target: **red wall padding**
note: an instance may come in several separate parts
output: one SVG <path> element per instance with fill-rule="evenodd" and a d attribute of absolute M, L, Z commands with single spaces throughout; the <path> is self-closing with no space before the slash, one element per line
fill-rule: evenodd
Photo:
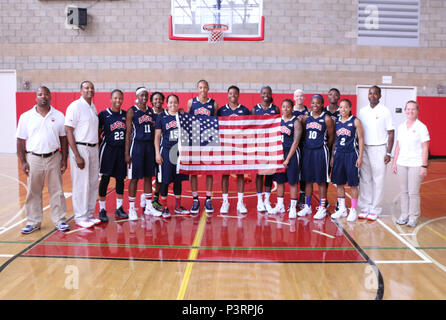
<path fill-rule="evenodd" d="M 443 121 L 443 116 L 445 115 L 446 107 L 446 97 L 418 97 L 417 101 L 419 105 L 419 120 L 423 122 L 427 127 L 429 131 L 430 137 L 429 151 L 432 156 L 446 156 L 446 125 Z"/>
<path fill-rule="evenodd" d="M 446 125 L 442 123 L 443 116 L 446 110 L 446 98 L 442 97 L 418 97 L 417 100 L 420 106 L 419 119 L 426 124 L 430 133 L 431 139 L 429 150 L 431 155 L 436 156 L 446 156 L 446 143 L 443 137 L 446 137 Z M 80 97 L 80 93 L 76 92 L 51 92 L 52 99 L 51 104 L 59 110 L 64 113 L 69 104 Z M 35 92 L 17 92 L 17 119 L 25 111 L 31 108 L 35 103 Z M 93 101 L 99 112 L 110 106 L 110 93 L 106 92 L 96 92 Z M 259 93 L 241 93 L 239 102 L 250 109 L 256 104 L 261 102 L 261 98 Z M 136 97 L 134 92 L 124 92 L 124 98 L 123 109 L 126 110 L 130 107 L 135 104 Z M 220 106 L 228 103 L 226 91 L 217 93 L 209 93 L 209 96 L 213 98 L 218 102 Z M 187 101 L 196 96 L 196 93 L 176 93 L 180 100 L 180 107 L 186 108 Z M 280 107 L 282 100 L 288 98 L 293 100 L 293 94 L 273 94 L 274 104 Z M 353 106 L 352 111 L 356 115 L 356 95 L 341 95 L 341 99 L 347 98 L 352 101 Z M 312 94 L 305 94 L 305 105 L 310 106 L 311 98 Z M 327 94 L 323 95 L 326 106 L 328 103 L 328 99 Z M 162 92 L 166 97 L 172 92 Z"/>

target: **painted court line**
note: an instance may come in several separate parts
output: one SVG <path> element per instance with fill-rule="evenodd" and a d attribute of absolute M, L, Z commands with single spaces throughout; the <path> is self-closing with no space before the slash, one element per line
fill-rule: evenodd
<path fill-rule="evenodd" d="M 196 260 L 198 253 L 199 249 L 198 248 L 201 242 L 206 224 L 206 215 L 203 213 L 194 239 L 193 244 L 194 249 L 191 250 L 189 255 L 188 260 Z M 194 262 L 188 262 L 186 268 L 178 294 L 176 300 L 184 300 L 185 295 L 191 274 Z"/>
<path fill-rule="evenodd" d="M 270 222 L 278 224 L 282 224 L 290 226 L 291 224 L 289 223 L 280 221 L 267 219 L 268 222 Z"/>
<path fill-rule="evenodd" d="M 8 227 L 4 227 L 6 226 L 13 221 L 23 213 L 25 209 L 24 205 L 17 213 L 0 228 L 0 235 L 21 224 L 27 220 L 26 218 L 23 219 L 19 221 Z M 72 196 L 72 193 L 64 193 L 65 198 L 68 198 Z M 41 210 L 44 211 L 45 211 L 50 208 L 50 205 L 48 205 Z"/>
<path fill-rule="evenodd" d="M 377 264 L 418 264 L 431 263 L 430 261 L 418 260 L 385 260 L 383 261 L 373 261 Z"/>
<path fill-rule="evenodd" d="M 432 261 L 425 256 L 421 251 L 417 249 L 405 239 L 403 238 L 386 224 L 379 219 L 377 219 L 378 224 L 379 223 L 387 230 L 399 240 L 403 243 L 409 248 L 424 261 L 427 263 L 432 263 Z"/>
<path fill-rule="evenodd" d="M 432 260 L 431 260 L 419 250 L 415 248 L 412 244 L 402 237 L 387 225 L 378 218 L 376 221 L 379 223 L 387 230 L 411 250 L 422 259 L 421 261 L 425 263 L 432 263 Z M 346 195 L 351 199 L 351 195 L 346 192 Z"/>
<path fill-rule="evenodd" d="M 314 232 L 330 238 L 334 239 L 335 237 L 329 234 L 321 232 L 317 230 L 312 230 L 312 232 Z"/>
<path fill-rule="evenodd" d="M 428 229 L 438 236 L 444 240 L 446 240 L 446 236 L 432 228 L 432 227 L 426 225 L 427 230 Z"/>

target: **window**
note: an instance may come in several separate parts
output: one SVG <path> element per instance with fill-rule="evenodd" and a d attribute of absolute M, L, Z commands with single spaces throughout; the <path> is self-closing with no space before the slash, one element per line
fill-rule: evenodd
<path fill-rule="evenodd" d="M 358 36 L 357 45 L 403 46 L 419 46 L 419 13 L 420 11 L 419 0 L 358 0 Z"/>

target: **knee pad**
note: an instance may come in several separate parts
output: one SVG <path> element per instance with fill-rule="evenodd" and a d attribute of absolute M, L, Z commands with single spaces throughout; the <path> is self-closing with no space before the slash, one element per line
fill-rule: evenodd
<path fill-rule="evenodd" d="M 105 197 L 106 195 L 107 190 L 110 179 L 110 176 L 104 175 L 102 175 L 99 186 L 99 196 L 101 197 Z"/>
<path fill-rule="evenodd" d="M 116 188 L 116 193 L 122 195 L 124 192 L 124 180 L 122 179 L 116 179 L 116 183 L 115 190 Z"/>
<path fill-rule="evenodd" d="M 265 175 L 265 187 L 272 187 L 273 181 L 273 176 L 271 175 Z"/>
<path fill-rule="evenodd" d="M 174 181 L 173 192 L 174 190 L 174 195 L 181 195 L 182 189 L 182 185 L 181 181 L 176 181 L 175 183 Z"/>
<path fill-rule="evenodd" d="M 160 195 L 163 197 L 167 197 L 168 193 L 168 186 L 170 185 L 162 183 L 160 189 Z"/>

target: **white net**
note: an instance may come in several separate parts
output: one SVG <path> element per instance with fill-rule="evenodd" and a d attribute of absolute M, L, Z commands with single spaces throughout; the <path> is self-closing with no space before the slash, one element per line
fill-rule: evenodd
<path fill-rule="evenodd" d="M 224 41 L 224 33 L 222 30 L 218 29 L 219 30 L 212 30 L 209 32 L 208 43 L 214 44 L 221 43 Z"/>
<path fill-rule="evenodd" d="M 228 26 L 227 25 L 219 24 L 207 24 L 202 27 L 203 29 L 209 33 L 208 39 L 208 43 L 214 44 L 221 43 L 224 41 L 224 32 L 228 30 Z"/>

